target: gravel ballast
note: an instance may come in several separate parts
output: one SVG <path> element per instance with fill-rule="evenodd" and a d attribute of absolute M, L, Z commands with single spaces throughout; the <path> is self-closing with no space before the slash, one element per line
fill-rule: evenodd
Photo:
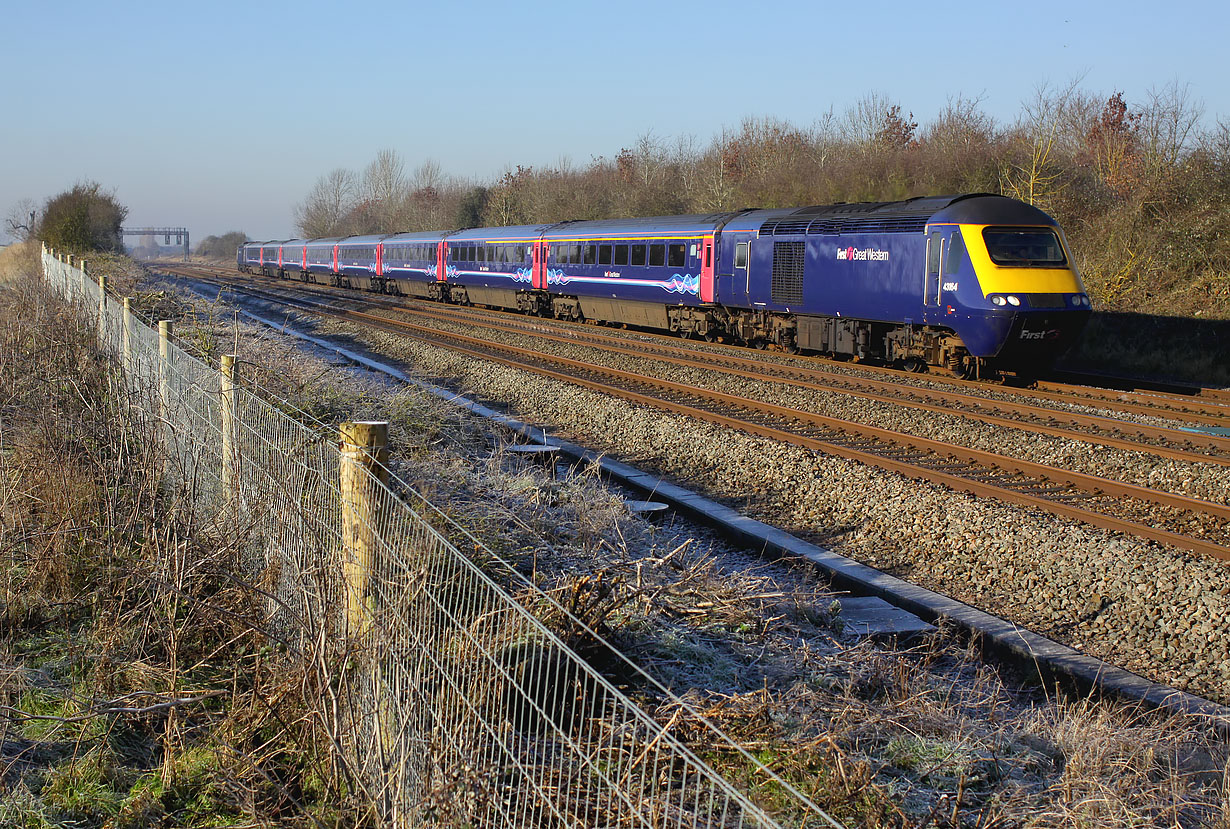
<path fill-rule="evenodd" d="M 986 501 L 846 461 L 623 402 L 518 370 L 496 366 L 404 338 L 330 324 L 324 327 L 352 336 L 433 376 L 462 378 L 463 385 L 487 399 L 503 401 L 519 416 L 560 430 L 576 441 L 680 481 L 753 515 L 846 555 L 998 615 L 1149 678 L 1223 703 L 1230 702 L 1230 585 L 1225 564 L 996 502 Z M 1091 463 L 1108 455 L 1102 449 L 1080 453 L 1100 472 L 1117 462 Z M 1225 470 L 1201 464 L 1211 490 Z M 967 440 L 992 430 L 965 427 Z M 1022 443 L 1022 452 L 1045 442 L 1035 438 Z M 1189 480 L 1188 470 L 1175 471 L 1176 480 Z"/>

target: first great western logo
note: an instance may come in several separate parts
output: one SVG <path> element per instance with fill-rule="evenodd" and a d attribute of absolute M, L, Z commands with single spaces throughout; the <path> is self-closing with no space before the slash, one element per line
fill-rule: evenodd
<path fill-rule="evenodd" d="M 875 248 L 865 248 L 861 249 L 850 246 L 846 248 L 838 248 L 836 251 L 836 259 L 839 261 L 889 261 L 889 251 Z"/>

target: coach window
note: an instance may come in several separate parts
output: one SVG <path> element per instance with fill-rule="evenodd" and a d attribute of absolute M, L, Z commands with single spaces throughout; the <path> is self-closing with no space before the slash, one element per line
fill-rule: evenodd
<path fill-rule="evenodd" d="M 649 266 L 661 266 L 665 264 L 665 246 L 661 244 L 654 244 L 649 246 Z"/>
<path fill-rule="evenodd" d="M 587 244 L 583 246 L 583 264 L 588 265 L 592 265 L 596 263 L 596 250 L 597 246 L 594 244 Z"/>
<path fill-rule="evenodd" d="M 628 244 L 619 244 L 614 246 L 613 257 L 613 264 L 617 266 L 626 266 L 628 263 Z"/>
<path fill-rule="evenodd" d="M 667 246 L 668 250 L 668 265 L 671 267 L 684 267 L 686 260 L 686 245 L 682 244 L 671 244 Z"/>
<path fill-rule="evenodd" d="M 520 262 L 524 262 L 526 258 L 527 254 L 526 252 L 527 248 L 523 245 L 516 246 L 516 261 Z"/>
<path fill-rule="evenodd" d="M 612 262 L 612 247 L 609 243 L 604 245 L 599 245 L 598 256 L 598 264 L 603 265 L 610 265 Z"/>
<path fill-rule="evenodd" d="M 644 244 L 632 244 L 630 250 L 630 264 L 636 266 L 642 266 L 646 264 L 646 254 L 647 246 Z"/>

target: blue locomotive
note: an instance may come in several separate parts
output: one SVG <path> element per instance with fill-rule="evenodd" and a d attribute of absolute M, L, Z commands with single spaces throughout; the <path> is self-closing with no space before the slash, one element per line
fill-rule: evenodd
<path fill-rule="evenodd" d="M 627 219 L 314 240 L 245 243 L 236 253 L 239 270 L 465 304 L 477 304 L 566 319 L 620 323 L 692 336 L 897 365 L 916 370 L 939 365 L 965 377 L 1007 372 L 1030 375 L 1044 369 L 1077 338 L 1092 310 L 1060 228 L 1048 214 L 1022 202 L 997 195 L 972 194 L 880 203 L 846 204 L 788 209 L 753 209 L 719 214 Z"/>

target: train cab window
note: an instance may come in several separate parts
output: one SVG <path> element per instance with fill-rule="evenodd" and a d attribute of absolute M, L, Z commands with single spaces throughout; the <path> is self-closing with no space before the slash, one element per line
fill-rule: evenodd
<path fill-rule="evenodd" d="M 593 244 L 587 244 L 583 246 L 583 264 L 588 265 L 592 265 L 596 263 L 596 250 L 597 246 Z"/>
<path fill-rule="evenodd" d="M 598 264 L 603 265 L 610 265 L 612 262 L 612 246 L 608 244 L 603 245 L 599 245 L 598 254 Z"/>
<path fill-rule="evenodd" d="M 649 246 L 649 259 L 648 264 L 651 266 L 661 266 L 665 264 L 665 246 L 661 244 L 654 244 Z"/>
<path fill-rule="evenodd" d="M 947 251 L 947 259 L 945 263 L 945 274 L 954 274 L 959 271 L 965 255 L 965 248 L 961 231 L 958 229 L 952 233 Z"/>
<path fill-rule="evenodd" d="M 632 244 L 630 250 L 630 264 L 636 266 L 642 266 L 646 264 L 646 257 L 647 245 L 643 244 Z"/>
<path fill-rule="evenodd" d="M 1067 264 L 1065 254 L 1056 233 L 1048 228 L 1001 228 L 984 228 L 983 235 L 991 260 L 996 265 L 1014 267 L 1063 267 Z"/>
<path fill-rule="evenodd" d="M 684 267 L 686 260 L 686 245 L 682 244 L 671 244 L 667 246 L 668 258 L 668 267 Z"/>
<path fill-rule="evenodd" d="M 629 253 L 627 244 L 619 244 L 614 246 L 613 257 L 613 264 L 617 266 L 626 266 L 628 263 L 628 255 Z"/>

